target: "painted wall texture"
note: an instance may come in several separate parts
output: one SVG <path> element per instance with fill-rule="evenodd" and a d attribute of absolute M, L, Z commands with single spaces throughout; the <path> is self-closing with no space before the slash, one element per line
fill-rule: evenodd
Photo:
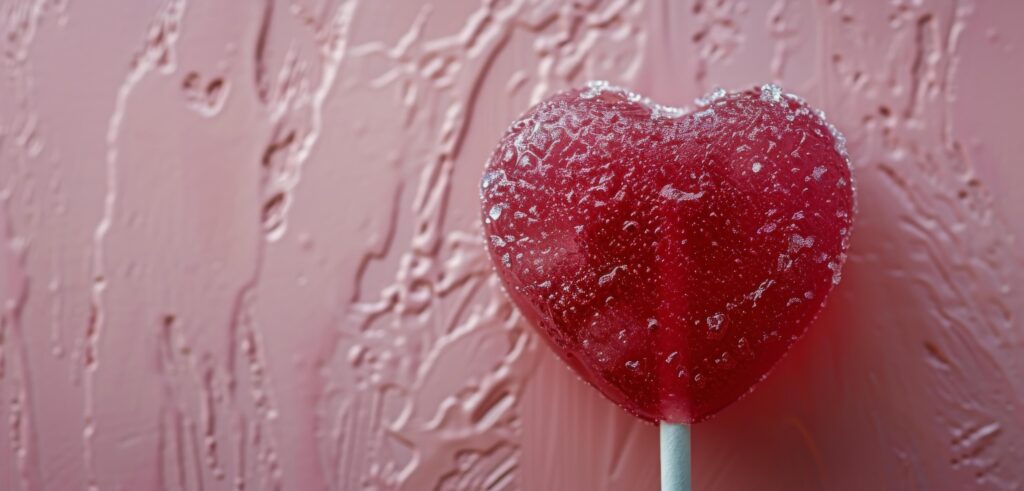
<path fill-rule="evenodd" d="M 1024 489 L 1024 232 L 1024 139 L 1017 134 L 1024 109 L 1024 3 L 1006 1 L 539 1 L 122 1 L 2 0 L 0 9 L 0 490 L 387 490 L 529 490 L 658 489 L 657 431 L 604 400 L 555 359 L 503 297 L 482 246 L 478 208 L 481 167 L 505 127 L 526 107 L 554 91 L 595 78 L 626 85 L 667 104 L 684 105 L 716 86 L 739 88 L 774 81 L 821 107 L 848 138 L 861 202 L 843 280 L 820 319 L 757 391 L 694 430 L 696 487 L 703 490 Z"/>

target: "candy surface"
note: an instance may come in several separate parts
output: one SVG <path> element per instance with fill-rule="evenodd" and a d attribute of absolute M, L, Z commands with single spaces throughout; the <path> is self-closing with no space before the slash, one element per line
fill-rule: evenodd
<path fill-rule="evenodd" d="M 510 297 L 564 361 L 611 400 L 644 420 L 694 423 L 709 417 L 751 390 L 807 328 L 838 281 L 847 249 L 854 204 L 854 191 L 842 137 L 803 101 L 771 85 L 738 93 L 715 92 L 698 101 L 694 111 L 662 106 L 624 89 L 593 81 L 587 88 L 560 93 L 536 105 L 510 127 L 489 160 L 481 184 L 482 213 L 489 252 Z"/>

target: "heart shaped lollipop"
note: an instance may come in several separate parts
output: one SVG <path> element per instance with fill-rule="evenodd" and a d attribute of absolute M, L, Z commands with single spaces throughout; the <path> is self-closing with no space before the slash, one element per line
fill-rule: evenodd
<path fill-rule="evenodd" d="M 802 334 L 821 309 L 828 293 L 839 280 L 851 226 L 854 195 L 842 136 L 802 100 L 771 86 L 731 94 L 720 90 L 700 100 L 694 112 L 659 105 L 626 90 L 595 81 L 585 89 L 559 93 L 532 108 L 506 132 L 487 164 L 481 187 L 484 225 L 489 251 L 506 290 L 525 316 L 540 330 L 563 360 L 611 400 L 644 420 L 687 424 L 705 419 L 749 392 Z"/>

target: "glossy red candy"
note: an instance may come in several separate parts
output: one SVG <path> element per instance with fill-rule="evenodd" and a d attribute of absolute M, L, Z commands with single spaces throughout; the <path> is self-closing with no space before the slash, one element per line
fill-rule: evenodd
<path fill-rule="evenodd" d="M 842 137 L 803 101 L 772 86 L 736 93 L 718 91 L 701 100 L 693 112 L 661 106 L 628 91 L 595 81 L 587 89 L 562 92 L 536 105 L 510 127 L 489 160 L 481 186 L 483 219 L 487 244 L 498 273 L 513 301 L 571 367 L 603 394 L 633 414 L 650 421 L 693 422 L 703 420 L 746 394 L 763 378 L 818 314 L 828 293 L 839 280 L 849 236 L 854 203 L 851 176 Z"/>

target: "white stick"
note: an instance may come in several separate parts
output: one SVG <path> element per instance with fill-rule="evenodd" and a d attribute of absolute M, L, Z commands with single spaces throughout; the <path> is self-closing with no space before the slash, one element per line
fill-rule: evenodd
<path fill-rule="evenodd" d="M 690 430 L 687 425 L 661 422 L 660 428 L 661 491 L 691 491 L 691 459 Z"/>

